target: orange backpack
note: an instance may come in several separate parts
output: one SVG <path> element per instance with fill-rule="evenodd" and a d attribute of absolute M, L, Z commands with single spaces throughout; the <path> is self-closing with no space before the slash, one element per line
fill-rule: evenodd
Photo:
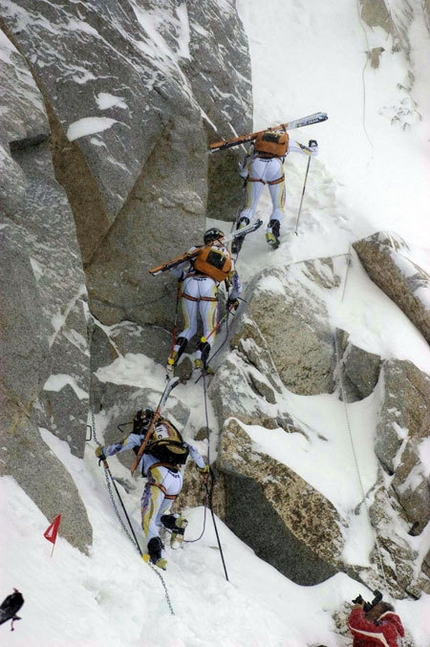
<path fill-rule="evenodd" d="M 232 269 L 232 261 L 228 251 L 216 246 L 205 246 L 200 250 L 194 263 L 194 268 L 199 272 L 208 276 L 214 280 L 220 282 L 227 279 Z"/>
<path fill-rule="evenodd" d="M 254 147 L 254 151 L 269 157 L 273 156 L 282 157 L 285 155 L 288 149 L 289 137 L 288 132 L 269 130 L 263 132 L 258 134 L 255 140 Z"/>

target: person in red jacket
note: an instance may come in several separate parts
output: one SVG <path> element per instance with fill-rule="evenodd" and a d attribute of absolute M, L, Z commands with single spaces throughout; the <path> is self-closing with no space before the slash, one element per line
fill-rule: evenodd
<path fill-rule="evenodd" d="M 360 604 L 355 604 L 349 617 L 348 624 L 350 630 L 353 636 L 353 647 L 400 647 L 400 640 L 405 634 L 400 618 L 394 611 L 394 607 L 387 602 L 381 601 L 375 605 L 366 613 L 364 610 L 364 602 Z"/>

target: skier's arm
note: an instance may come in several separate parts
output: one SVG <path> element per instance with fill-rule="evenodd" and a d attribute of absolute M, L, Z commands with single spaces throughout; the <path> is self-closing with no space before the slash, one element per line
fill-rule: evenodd
<path fill-rule="evenodd" d="M 188 272 L 192 267 L 190 261 L 187 260 L 182 263 L 174 267 L 170 268 L 170 270 L 173 275 L 178 281 L 183 281 L 186 276 Z M 198 247 L 194 246 L 187 251 L 189 252 L 194 251 Z"/>
<path fill-rule="evenodd" d="M 125 438 L 120 441 L 102 447 L 102 452 L 105 457 L 108 457 L 121 452 L 140 446 L 142 442 L 142 436 L 139 434 L 131 433 Z"/>
<path fill-rule="evenodd" d="M 195 446 L 194 446 L 189 443 L 185 443 L 189 449 L 190 455 L 192 459 L 200 470 L 206 470 L 207 466 L 205 461 Z"/>
<path fill-rule="evenodd" d="M 238 273 L 234 270 L 233 274 L 232 275 L 229 280 L 230 282 L 231 290 L 229 294 L 229 299 L 232 300 L 236 300 L 242 290 L 242 287 L 240 279 Z"/>
<path fill-rule="evenodd" d="M 248 178 L 249 174 L 249 163 L 250 159 L 252 156 L 254 151 L 254 147 L 252 143 L 249 149 L 242 161 L 239 165 L 239 173 L 241 177 L 245 180 Z"/>
<path fill-rule="evenodd" d="M 318 155 L 318 146 L 312 147 L 306 146 L 294 140 L 290 139 L 288 149 L 288 153 L 292 152 L 296 152 L 310 156 L 314 156 Z"/>

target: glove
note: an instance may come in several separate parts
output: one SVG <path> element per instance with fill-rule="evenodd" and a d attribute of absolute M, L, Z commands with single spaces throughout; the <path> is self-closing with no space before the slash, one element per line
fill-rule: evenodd
<path fill-rule="evenodd" d="M 236 311 L 239 306 L 239 301 L 237 298 L 233 299 L 229 297 L 227 300 L 226 306 L 228 310 L 232 311 Z"/>
<path fill-rule="evenodd" d="M 309 140 L 308 147 L 315 151 L 318 150 L 318 142 L 315 140 Z"/>
<path fill-rule="evenodd" d="M 205 475 L 209 473 L 209 467 L 206 463 L 205 466 L 202 468 L 201 468 L 197 466 L 198 471 L 203 475 Z"/>
<path fill-rule="evenodd" d="M 104 447 L 100 445 L 96 448 L 95 453 L 96 456 L 99 460 L 99 464 L 107 459 L 106 458 L 106 457 L 103 450 L 104 450 Z"/>

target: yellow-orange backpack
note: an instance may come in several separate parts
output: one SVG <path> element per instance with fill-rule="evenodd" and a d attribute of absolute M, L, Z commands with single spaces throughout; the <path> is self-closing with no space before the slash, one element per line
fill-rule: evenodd
<path fill-rule="evenodd" d="M 281 157 L 285 156 L 288 149 L 289 137 L 288 132 L 282 131 L 267 130 L 258 134 L 255 140 L 254 147 L 255 152 L 263 156 L 272 157 L 272 156 Z"/>
<path fill-rule="evenodd" d="M 194 263 L 194 267 L 196 270 L 218 282 L 224 281 L 229 275 L 232 269 L 232 260 L 228 251 L 215 245 L 213 246 L 205 246 L 200 250 Z"/>

